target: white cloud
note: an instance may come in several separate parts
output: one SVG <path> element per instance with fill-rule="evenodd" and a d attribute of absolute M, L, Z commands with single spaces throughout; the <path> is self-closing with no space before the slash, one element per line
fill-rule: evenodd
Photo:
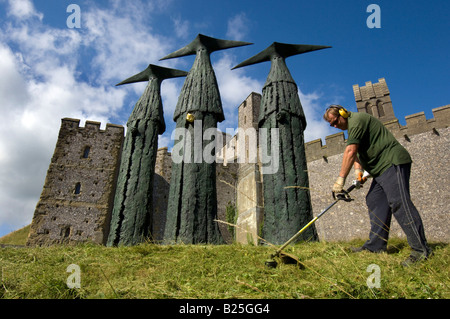
<path fill-rule="evenodd" d="M 29 79 L 20 73 L 21 63 L 8 47 L 0 45 L 0 69 L 9 81 L 1 80 L 0 100 L 4 101 L 1 105 L 1 111 L 3 122 L 0 128 L 0 148 L 1 152 L 0 163 L 0 224 L 7 222 L 22 225 L 29 223 L 39 196 L 57 137 L 61 118 L 70 117 L 102 121 L 104 126 L 108 120 L 109 114 L 122 104 L 124 92 L 102 87 L 92 87 L 84 83 L 77 82 L 74 77 L 73 70 L 67 66 L 55 66 L 51 71 L 47 70 L 43 73 L 32 74 L 37 78 Z M 42 65 L 38 64 L 32 72 L 41 69 Z M 42 61 L 43 65 L 47 65 L 49 61 Z M 44 81 L 37 79 L 41 75 Z"/>
<path fill-rule="evenodd" d="M 262 87 L 264 83 L 260 81 L 245 75 L 245 69 L 239 69 L 231 70 L 232 67 L 237 64 L 232 53 L 224 52 L 219 60 L 213 64 L 217 79 L 222 100 L 225 117 L 225 121 L 220 124 L 220 128 L 237 128 L 237 108 L 248 96 L 252 92 L 261 93 Z"/>
<path fill-rule="evenodd" d="M 264 83 L 255 79 L 245 75 L 245 69 L 239 69 L 231 70 L 233 66 L 238 64 L 231 53 L 223 53 L 223 56 L 218 61 L 214 63 L 214 68 L 220 89 L 222 100 L 228 105 L 238 105 L 253 91 L 260 92 Z"/>
<path fill-rule="evenodd" d="M 167 121 L 173 121 L 172 117 L 177 103 L 181 88 L 184 82 L 185 77 L 181 77 L 177 79 L 175 78 L 167 79 L 162 82 L 161 89 L 161 94 L 163 101 L 164 113 Z"/>
<path fill-rule="evenodd" d="M 18 106 L 20 106 L 27 102 L 29 97 L 26 82 L 21 75 L 18 70 L 21 63 L 16 60 L 20 55 L 15 56 L 9 47 L 0 44 L 0 74 L 2 75 L 0 78 L 0 95 L 2 98 L 2 102 L 0 105 L 0 109 L 2 113 Z"/>
<path fill-rule="evenodd" d="M 249 30 L 249 27 L 250 21 L 247 17 L 245 13 L 240 13 L 232 17 L 228 22 L 227 37 L 234 40 L 244 40 L 244 39 L 247 34 Z"/>
<path fill-rule="evenodd" d="M 149 26 L 139 19 L 141 12 L 140 8 L 136 7 L 129 15 L 136 19 L 131 19 L 125 16 L 120 7 L 119 8 L 99 9 L 89 11 L 83 14 L 84 22 L 86 26 L 86 31 L 84 35 L 85 43 L 96 51 L 92 64 L 99 72 L 92 80 L 96 83 L 110 83 L 111 80 L 124 79 L 131 75 L 141 71 L 151 62 L 158 61 L 161 57 L 165 56 L 170 49 L 164 38 L 154 34 Z M 133 10 L 129 6 L 128 11 Z"/>
<path fill-rule="evenodd" d="M 336 133 L 322 118 L 324 111 L 329 104 L 324 101 L 324 97 L 318 92 L 306 93 L 305 95 L 299 88 L 299 96 L 304 112 L 307 122 L 307 126 L 304 135 L 305 143 L 319 138 L 322 138 L 323 143 L 325 143 L 325 137 L 332 134 Z"/>
<path fill-rule="evenodd" d="M 36 11 L 32 2 L 28 0 L 9 0 L 9 8 L 8 15 L 10 15 L 14 16 L 18 18 L 29 18 L 35 16 L 39 18 L 39 20 L 42 20 L 43 16 L 43 14 Z"/>
<path fill-rule="evenodd" d="M 174 27 L 176 36 L 180 38 L 186 39 L 188 37 L 189 33 L 189 29 L 190 25 L 189 21 L 185 20 L 183 20 L 180 18 L 175 18 L 177 19 L 173 19 Z"/>
<path fill-rule="evenodd" d="M 135 86 L 131 85 L 126 88 L 117 88 L 112 85 L 142 70 L 150 62 L 157 60 L 169 51 L 159 36 L 154 35 L 144 21 L 144 15 L 135 4 L 121 10 L 120 2 L 113 2 L 109 11 L 96 8 L 83 10 L 83 25 L 81 29 L 56 28 L 45 25 L 42 19 L 34 19 L 43 15 L 35 10 L 30 1 L 11 1 L 8 14 L 11 19 L 0 26 L 0 73 L 0 111 L 2 115 L 2 124 L 0 128 L 0 231 L 5 231 L 5 225 L 14 229 L 30 223 L 42 188 L 58 134 L 61 118 L 71 117 L 80 119 L 83 126 L 86 119 L 102 122 L 102 127 L 121 111 L 127 94 L 132 94 Z M 81 55 L 86 49 L 91 52 L 91 59 L 82 59 Z M 168 99 L 173 101 L 173 97 L 176 88 L 170 86 Z M 127 19 L 123 16 L 128 9 L 135 20 Z M 85 77 L 80 79 L 81 73 Z"/>

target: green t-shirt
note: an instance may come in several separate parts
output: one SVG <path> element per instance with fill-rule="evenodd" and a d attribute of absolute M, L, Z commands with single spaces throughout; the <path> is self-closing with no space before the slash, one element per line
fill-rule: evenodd
<path fill-rule="evenodd" d="M 348 136 L 347 145 L 354 144 L 359 144 L 358 149 L 358 158 L 364 169 L 374 177 L 381 175 L 386 169 L 393 165 L 398 165 L 412 162 L 410 155 L 406 149 L 401 145 L 387 128 L 376 118 L 366 113 L 361 113 L 351 112 L 348 118 Z"/>

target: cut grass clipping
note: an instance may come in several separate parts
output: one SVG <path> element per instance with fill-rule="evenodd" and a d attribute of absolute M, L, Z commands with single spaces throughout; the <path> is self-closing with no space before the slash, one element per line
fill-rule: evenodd
<path fill-rule="evenodd" d="M 269 246 L 234 245 L 181 245 L 169 246 L 146 243 L 131 247 L 117 247 L 113 248 L 90 244 L 29 248 L 6 247 L 0 248 L 0 298 L 205 298 L 209 299 L 240 298 L 256 299 L 261 298 L 347 298 L 352 299 L 365 298 L 450 298 L 449 273 L 450 250 L 447 244 L 431 244 L 434 254 L 429 260 L 405 269 L 399 264 L 409 256 L 410 249 L 405 240 L 392 239 L 387 253 L 375 254 L 364 252 L 355 254 L 347 252 L 349 247 L 361 245 L 362 241 L 339 243 L 316 242 L 296 244 L 287 248 L 285 252 L 298 256 L 305 268 L 301 270 L 294 265 L 279 264 L 277 268 L 266 268 L 265 262 L 275 249 Z"/>

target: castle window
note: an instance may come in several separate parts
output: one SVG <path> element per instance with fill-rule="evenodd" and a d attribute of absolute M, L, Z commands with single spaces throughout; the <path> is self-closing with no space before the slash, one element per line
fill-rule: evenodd
<path fill-rule="evenodd" d="M 385 115 L 384 109 L 383 107 L 383 103 L 381 101 L 377 101 L 376 106 L 377 104 L 377 109 L 379 117 L 384 117 Z"/>
<path fill-rule="evenodd" d="M 78 182 L 75 186 L 74 194 L 80 194 L 81 190 L 81 183 Z"/>
<path fill-rule="evenodd" d="M 71 232 L 70 226 L 64 226 L 66 227 L 62 227 L 60 232 L 60 236 L 62 236 L 64 238 L 68 238 L 70 236 L 70 232 Z"/>
<path fill-rule="evenodd" d="M 83 152 L 83 158 L 88 158 L 90 151 L 90 147 L 88 146 L 86 146 Z"/>
<path fill-rule="evenodd" d="M 372 109 L 372 105 L 368 102 L 366 102 L 365 107 L 367 113 L 371 115 L 373 115 Z"/>

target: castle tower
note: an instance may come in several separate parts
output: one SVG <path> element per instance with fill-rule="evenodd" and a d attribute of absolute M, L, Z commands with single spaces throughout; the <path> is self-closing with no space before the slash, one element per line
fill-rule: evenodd
<path fill-rule="evenodd" d="M 73 243 L 89 241 L 105 245 L 109 230 L 111 212 L 124 133 L 124 127 L 117 125 L 107 124 L 105 130 L 100 130 L 100 122 L 86 121 L 85 127 L 79 127 L 79 119 L 63 118 L 55 150 L 49 167 L 41 196 L 35 210 L 27 245 L 48 245 L 62 243 Z"/>
<path fill-rule="evenodd" d="M 393 109 L 392 103 L 390 97 L 390 93 L 384 78 L 380 78 L 378 83 L 373 84 L 369 81 L 365 83 L 366 85 L 361 87 L 357 84 L 353 85 L 353 89 L 358 112 L 363 112 L 368 113 L 372 115 L 377 118 L 384 123 L 394 120 L 396 120 Z"/>
<path fill-rule="evenodd" d="M 259 163 L 249 159 L 257 158 L 258 146 L 258 133 L 258 120 L 261 101 L 261 95 L 253 92 L 240 104 L 238 111 L 238 126 L 240 130 L 236 150 L 238 157 L 245 157 L 237 159 L 239 164 L 236 196 L 237 216 L 236 241 L 240 243 L 252 243 L 257 244 L 261 224 L 264 216 L 263 199 L 262 176 L 260 172 Z M 242 149 L 240 143 L 245 143 Z M 252 132 L 256 133 L 255 136 L 251 136 Z"/>

